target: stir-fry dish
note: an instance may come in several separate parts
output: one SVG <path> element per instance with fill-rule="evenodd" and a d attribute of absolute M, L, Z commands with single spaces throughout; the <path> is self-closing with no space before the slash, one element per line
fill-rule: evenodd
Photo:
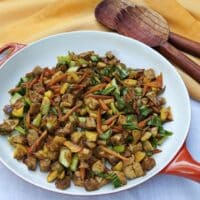
<path fill-rule="evenodd" d="M 79 54 L 70 52 L 65 56 L 59 56 L 57 66 L 51 69 L 47 68 L 35 67 L 33 71 L 22 77 L 16 87 L 9 91 L 11 95 L 10 104 L 4 107 L 4 111 L 8 116 L 0 126 L 0 135 L 8 135 L 8 141 L 14 148 L 14 158 L 21 161 L 27 166 L 29 170 L 36 170 L 38 164 L 41 171 L 48 172 L 47 182 L 55 182 L 56 188 L 63 189 L 70 187 L 71 180 L 77 186 L 83 187 L 88 191 L 96 190 L 106 184 L 111 183 L 116 188 L 126 184 L 128 179 L 133 179 L 143 176 L 156 165 L 153 155 L 162 151 L 158 147 L 173 133 L 163 128 L 163 124 L 168 121 L 172 120 L 172 116 L 170 108 L 165 106 L 165 99 L 159 95 L 164 91 L 162 74 L 156 75 L 153 69 L 138 69 L 128 68 L 115 57 L 111 52 L 107 52 L 103 58 L 92 51 Z"/>

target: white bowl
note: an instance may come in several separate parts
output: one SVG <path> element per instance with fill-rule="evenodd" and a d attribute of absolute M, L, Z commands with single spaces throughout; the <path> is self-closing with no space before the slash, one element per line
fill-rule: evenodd
<path fill-rule="evenodd" d="M 46 178 L 47 173 L 42 173 L 38 170 L 34 172 L 28 170 L 26 166 L 12 157 L 13 150 L 7 141 L 6 137 L 0 137 L 0 144 L 1 147 L 0 156 L 1 161 L 13 172 L 25 180 L 35 185 L 45 189 L 61 193 L 73 195 L 94 195 L 107 194 L 125 190 L 133 187 L 147 180 L 158 173 L 170 162 L 182 145 L 186 137 L 189 128 L 190 120 L 190 108 L 188 92 L 181 78 L 173 66 L 163 57 L 157 52 L 140 42 L 114 33 L 91 31 L 82 31 L 78 32 L 72 32 L 55 35 L 48 37 L 33 43 L 21 50 L 13 56 L 4 64 L 0 70 L 0 88 L 1 94 L 0 111 L 8 103 L 9 97 L 8 90 L 16 85 L 20 78 L 26 73 L 31 71 L 36 65 L 53 67 L 56 63 L 56 57 L 60 55 L 65 55 L 69 51 L 73 51 L 76 53 L 92 50 L 96 51 L 98 54 L 103 55 L 108 51 L 112 51 L 119 59 L 129 67 L 138 68 L 153 68 L 158 73 L 163 72 L 164 84 L 166 87 L 164 94 L 167 100 L 167 104 L 171 106 L 173 114 L 174 121 L 166 124 L 165 128 L 174 132 L 174 134 L 163 144 L 161 148 L 163 152 L 159 154 L 155 155 L 157 165 L 143 177 L 128 181 L 127 185 L 119 188 L 115 189 L 110 185 L 107 185 L 96 191 L 88 192 L 83 188 L 72 185 L 69 189 L 63 190 L 56 189 L 54 183 L 47 183 Z M 0 121 L 2 121 L 5 117 L 2 110 L 0 113 Z"/>

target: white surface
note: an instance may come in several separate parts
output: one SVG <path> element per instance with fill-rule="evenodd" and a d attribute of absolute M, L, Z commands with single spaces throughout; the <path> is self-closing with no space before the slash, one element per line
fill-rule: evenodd
<path fill-rule="evenodd" d="M 190 116 L 190 107 L 189 98 L 184 83 L 175 69 L 167 60 L 155 51 L 147 46 L 137 41 L 114 33 L 110 33 L 93 31 L 83 31 L 79 32 L 64 33 L 48 37 L 32 44 L 22 50 L 4 64 L 0 71 L 0 82 L 6 82 L 6 84 L 0 84 L 1 97 L 0 106 L 0 111 L 7 102 L 9 97 L 7 91 L 17 83 L 20 77 L 24 76 L 24 73 L 31 71 L 35 65 L 48 66 L 55 66 L 57 55 L 65 55 L 67 51 L 84 52 L 84 51 L 93 50 L 102 55 L 104 55 L 106 51 L 110 50 L 129 67 L 146 68 L 153 67 L 157 73 L 162 72 L 164 77 L 164 85 L 166 85 L 166 89 L 164 95 L 172 109 L 174 121 L 166 124 L 166 128 L 174 132 L 173 136 L 163 144 L 161 148 L 163 152 L 154 156 L 156 160 L 157 165 L 143 177 L 142 177 L 128 181 L 128 184 L 122 187 L 115 189 L 110 184 L 103 187 L 96 191 L 86 192 L 84 188 L 71 186 L 68 190 L 61 191 L 56 188 L 54 184 L 48 183 L 46 181 L 46 174 L 39 171 L 35 172 L 27 170 L 26 166 L 21 164 L 16 160 L 12 158 L 12 149 L 8 144 L 6 138 L 1 138 L 0 143 L 1 150 L 0 153 L 0 159 L 14 172 L 24 179 L 34 184 L 52 191 L 56 191 L 61 193 L 79 195 L 89 195 L 106 194 L 115 192 L 130 188 L 139 184 L 147 180 L 156 174 L 167 165 L 177 152 L 182 145 L 186 137 L 189 128 Z M 2 111 L 0 114 L 0 121 L 3 121 L 4 116 Z M 182 113 L 184 107 L 184 115 Z"/>
<path fill-rule="evenodd" d="M 184 200 L 199 200 L 200 194 L 200 184 L 180 177 L 164 175 L 157 175 L 146 182 L 132 189 L 125 191 L 119 193 L 101 196 L 95 197 L 90 197 L 90 200 L 120 200 L 124 199 L 129 200 L 146 200 L 144 199 L 153 200 L 175 200 L 179 199 Z M 59 194 L 47 191 L 36 187 L 26 182 L 15 175 L 11 172 L 4 166 L 0 162 L 0 171 L 1 175 L 0 182 L 0 200 L 51 200 L 88 200 L 88 197 L 74 197 L 66 195 Z M 187 139 L 187 145 L 190 151 L 195 158 L 200 161 L 200 127 L 199 123 L 200 109 L 200 103 L 191 100 L 192 110 L 192 116 L 191 127 L 190 132 Z"/>

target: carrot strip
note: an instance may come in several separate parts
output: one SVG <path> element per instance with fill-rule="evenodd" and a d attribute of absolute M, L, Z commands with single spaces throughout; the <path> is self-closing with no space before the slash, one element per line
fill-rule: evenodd
<path fill-rule="evenodd" d="M 28 151 L 30 154 L 34 153 L 41 144 L 43 140 L 47 137 L 47 130 L 45 130 L 40 136 L 33 144 L 29 149 Z"/>
<path fill-rule="evenodd" d="M 85 178 L 86 172 L 85 168 L 82 168 L 81 166 L 80 171 L 80 176 L 81 180 L 84 180 Z"/>
<path fill-rule="evenodd" d="M 38 76 L 36 79 L 35 77 L 32 81 L 28 82 L 27 87 L 30 88 L 36 83 L 38 82 Z"/>
<path fill-rule="evenodd" d="M 56 83 L 61 81 L 67 77 L 67 74 L 62 74 L 50 80 L 48 84 L 46 85 L 50 86 L 54 85 Z"/>
<path fill-rule="evenodd" d="M 103 80 L 107 81 L 105 82 L 110 82 L 112 80 L 107 76 L 103 76 Z"/>
<path fill-rule="evenodd" d="M 107 84 L 106 83 L 102 83 L 100 84 L 99 84 L 90 88 L 85 94 L 86 95 L 87 95 L 94 92 L 102 89 L 106 87 Z"/>
<path fill-rule="evenodd" d="M 115 115 L 113 116 L 108 119 L 104 121 L 104 124 L 109 125 L 107 124 L 111 124 L 115 119 L 118 119 L 116 118 L 120 115 Z"/>
<path fill-rule="evenodd" d="M 150 87 L 162 88 L 163 82 L 162 72 L 160 75 L 156 77 L 156 80 L 148 83 L 143 84 Z"/>
<path fill-rule="evenodd" d="M 104 146 L 100 146 L 102 150 L 106 152 L 111 155 L 112 155 L 124 161 L 128 161 L 129 159 L 125 157 L 114 151 L 113 151 L 110 149 Z"/>
<path fill-rule="evenodd" d="M 97 114 L 97 132 L 100 134 L 104 133 L 102 131 L 101 117 L 101 110 L 99 107 Z"/>
<path fill-rule="evenodd" d="M 149 116 L 149 117 L 143 120 L 138 123 L 138 127 L 141 128 L 145 127 L 147 123 L 151 118 L 153 116 Z"/>
<path fill-rule="evenodd" d="M 112 96 L 100 95 L 89 94 L 85 97 L 91 97 L 97 99 L 107 99 L 105 100 L 109 99 L 113 99 L 113 97 Z"/>
<path fill-rule="evenodd" d="M 60 107 L 58 105 L 57 109 L 59 122 L 60 120 L 61 122 L 62 117 L 62 113 Z"/>
<path fill-rule="evenodd" d="M 60 120 L 62 121 L 66 121 L 70 115 L 82 105 L 82 103 L 80 103 L 76 105 L 72 108 L 63 116 L 62 116 Z"/>
<path fill-rule="evenodd" d="M 156 154 L 161 152 L 163 151 L 159 149 L 155 149 L 151 152 L 154 154 Z"/>
<path fill-rule="evenodd" d="M 148 89 L 148 86 L 146 85 L 144 85 L 143 92 L 143 97 L 145 95 Z"/>
<path fill-rule="evenodd" d="M 109 110 L 108 106 L 106 105 L 102 99 L 99 99 L 99 102 L 102 109 L 106 111 Z"/>
<path fill-rule="evenodd" d="M 112 129 L 113 132 L 118 132 L 116 133 L 121 132 L 123 131 L 123 128 L 120 126 L 114 126 Z"/>
<path fill-rule="evenodd" d="M 87 71 L 85 72 L 84 73 L 78 82 L 79 83 L 80 83 L 90 75 L 90 72 Z"/>

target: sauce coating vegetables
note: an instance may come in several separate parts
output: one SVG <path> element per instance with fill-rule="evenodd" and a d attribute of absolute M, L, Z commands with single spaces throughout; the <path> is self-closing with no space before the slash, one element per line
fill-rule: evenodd
<path fill-rule="evenodd" d="M 96 190 L 108 183 L 112 183 L 115 188 L 123 185 L 127 183 L 127 179 L 133 179 L 143 176 L 156 165 L 153 155 L 162 151 L 158 147 L 173 133 L 164 129 L 163 124 L 172 120 L 172 116 L 170 107 L 166 107 L 164 98 L 159 95 L 164 91 L 162 74 L 156 75 L 153 69 L 129 69 L 114 56 L 111 52 L 107 52 L 103 57 L 91 51 L 78 54 L 70 52 L 65 56 L 59 56 L 57 65 L 53 68 L 42 68 L 38 66 L 31 72 L 22 77 L 16 87 L 9 91 L 11 95 L 10 104 L 5 106 L 4 111 L 9 117 L 0 126 L 0 135 L 7 135 L 10 143 L 14 148 L 14 158 L 23 161 L 29 170 L 35 170 L 38 162 L 41 171 L 48 172 L 47 182 L 55 182 L 56 188 L 63 189 L 70 187 L 70 182 L 73 181 L 75 185 L 84 187 L 87 191 Z"/>

